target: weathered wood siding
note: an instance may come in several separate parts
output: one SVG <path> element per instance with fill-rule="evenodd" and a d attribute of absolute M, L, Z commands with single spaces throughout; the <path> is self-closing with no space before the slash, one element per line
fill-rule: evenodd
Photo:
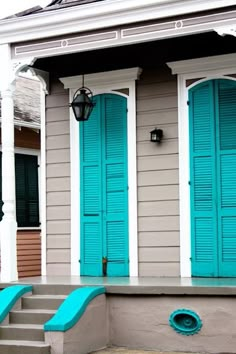
<path fill-rule="evenodd" d="M 19 278 L 26 277 L 37 276 L 41 276 L 41 234 L 40 230 L 35 231 L 31 230 L 17 230 L 17 264 L 18 274 Z"/>
<path fill-rule="evenodd" d="M 70 275 L 70 147 L 69 124 L 69 101 L 68 90 L 64 90 L 63 85 L 58 81 L 52 83 L 52 87 L 50 95 L 46 99 L 46 160 L 47 158 L 46 171 L 47 201 L 47 275 Z"/>
<path fill-rule="evenodd" d="M 137 138 L 138 194 L 139 276 L 179 276 L 179 216 L 178 193 L 178 162 L 177 105 L 177 84 L 176 79 L 166 67 L 159 70 L 144 70 L 140 80 L 137 84 Z M 51 94 L 47 99 L 47 227 L 47 268 L 48 274 L 70 274 L 70 149 L 68 103 L 68 94 L 59 83 L 53 83 Z M 163 129 L 164 137 L 162 143 L 158 145 L 150 142 L 150 133 L 155 127 Z"/>
<path fill-rule="evenodd" d="M 140 80 L 137 84 L 137 155 L 138 177 L 138 219 L 139 241 L 139 276 L 178 276 L 180 272 L 179 267 L 179 217 L 178 186 L 178 136 L 177 113 L 177 84 L 176 79 L 166 67 L 160 70 L 144 70 Z M 159 144 L 150 142 L 150 132 L 156 127 L 163 130 L 163 141 Z"/>

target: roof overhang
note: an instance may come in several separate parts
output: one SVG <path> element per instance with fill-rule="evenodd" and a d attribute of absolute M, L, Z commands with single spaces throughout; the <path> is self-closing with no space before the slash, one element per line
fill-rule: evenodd
<path fill-rule="evenodd" d="M 39 123 L 30 122 L 20 121 L 15 119 L 14 122 L 14 126 L 17 127 L 28 128 L 36 131 L 40 131 L 41 127 Z M 0 125 L 1 127 L 2 120 L 1 116 L 0 119 Z"/>
<path fill-rule="evenodd" d="M 83 5 L 29 15 L 24 17 L 8 19 L 0 21 L 0 44 L 7 43 L 13 43 L 69 34 L 96 30 L 144 21 L 156 20 L 204 11 L 212 10 L 235 5 L 235 0 L 216 0 L 212 1 L 200 0 L 137 0 L 106 0 Z"/>

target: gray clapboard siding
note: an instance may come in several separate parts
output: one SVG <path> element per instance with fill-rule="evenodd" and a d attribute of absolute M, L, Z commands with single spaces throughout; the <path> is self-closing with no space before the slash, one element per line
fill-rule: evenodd
<path fill-rule="evenodd" d="M 155 232 L 140 232 L 139 235 L 139 247 L 170 247 L 179 246 L 179 235 L 178 231 L 161 231 L 157 232 L 153 231 Z"/>
<path fill-rule="evenodd" d="M 145 263 L 141 262 L 139 264 L 139 274 L 143 276 L 164 277 L 162 276 L 171 277 L 177 277 L 180 275 L 179 266 L 179 262 L 161 262 L 163 263 L 156 262 L 152 262 L 148 263 L 144 262 Z"/>
<path fill-rule="evenodd" d="M 51 235 L 55 235 L 66 234 L 70 235 L 70 220 L 52 220 L 47 222 L 47 236 Z"/>
<path fill-rule="evenodd" d="M 70 235 L 66 235 L 62 234 L 63 235 L 51 235 L 47 237 L 47 249 L 70 249 Z"/>
<path fill-rule="evenodd" d="M 177 169 L 178 169 L 178 165 L 179 163 L 177 154 L 170 154 L 168 155 L 164 155 L 141 157 L 138 158 L 138 169 L 140 172 L 149 170 L 150 171 Z"/>
<path fill-rule="evenodd" d="M 70 262 L 70 250 L 68 249 L 60 249 L 55 248 L 53 249 L 48 249 L 47 252 L 47 259 L 51 260 L 50 261 L 50 263 L 65 263 L 69 264 Z"/>
<path fill-rule="evenodd" d="M 167 201 L 164 200 L 160 201 L 139 202 L 138 208 L 138 212 L 139 216 L 156 216 L 179 215 L 179 202 L 176 200 L 172 201 L 169 200 Z"/>
<path fill-rule="evenodd" d="M 178 276 L 180 272 L 179 267 L 179 207 L 178 168 L 179 164 L 178 157 L 178 128 L 177 105 L 177 85 L 176 78 L 172 76 L 168 70 L 164 68 L 165 69 L 153 71 L 144 71 L 141 79 L 137 84 L 137 153 L 138 157 L 137 161 L 138 177 L 138 220 L 139 242 L 139 276 Z M 163 130 L 163 139 L 161 144 L 150 143 L 150 131 L 156 127 Z"/>
<path fill-rule="evenodd" d="M 46 100 L 46 154 L 47 162 L 46 173 L 47 179 L 46 183 L 47 193 L 47 275 L 69 275 L 70 273 L 70 183 L 70 147 L 69 124 L 69 109 L 68 105 L 69 99 L 69 95 L 68 90 L 64 90 L 62 84 L 58 81 L 53 81 L 51 87 L 51 93 Z"/>
<path fill-rule="evenodd" d="M 71 201 L 70 200 L 70 194 L 66 191 L 60 191 L 58 192 L 48 192 L 47 195 L 47 206 L 57 206 L 61 205 L 63 206 L 65 205 L 70 206 Z"/>
<path fill-rule="evenodd" d="M 70 177 L 70 165 L 67 161 L 67 163 L 52 163 L 48 165 L 47 172 L 47 177 L 49 178 L 51 177 L 52 179 L 55 175 L 55 173 L 57 177 Z"/>
<path fill-rule="evenodd" d="M 162 200 L 160 201 L 174 200 L 178 200 L 179 196 L 179 190 L 178 185 L 160 185 L 156 186 L 142 186 L 138 188 L 138 198 L 139 202 L 146 201 L 155 201 Z"/>
<path fill-rule="evenodd" d="M 70 210 L 69 210 L 67 205 L 63 206 L 48 206 L 47 209 L 47 219 L 48 221 L 53 220 L 66 220 L 70 219 Z"/>
<path fill-rule="evenodd" d="M 146 261 L 146 263 L 148 258 L 148 262 L 179 262 L 179 247 L 145 247 L 147 248 L 141 247 L 143 248 L 139 248 L 139 261 L 141 262 Z"/>
<path fill-rule="evenodd" d="M 139 276 L 179 276 L 179 225 L 178 152 L 177 86 L 176 78 L 170 74 L 170 70 L 165 66 L 159 70 L 143 70 L 141 78 L 137 83 L 137 166 L 138 190 Z M 47 99 L 47 199 L 47 227 L 48 247 L 47 258 L 48 262 L 47 269 L 49 275 L 59 274 L 64 275 L 70 274 L 70 151 L 68 93 L 59 82 L 53 82 L 50 95 Z M 160 145 L 149 142 L 150 131 L 156 127 L 163 129 L 164 139 Z"/>
<path fill-rule="evenodd" d="M 141 231 L 145 232 L 152 231 L 150 232 L 157 231 L 169 231 L 173 230 L 174 231 L 178 231 L 179 229 L 179 217 L 177 216 L 171 216 L 167 215 L 169 216 L 153 216 L 143 217 L 139 216 L 138 224 L 140 233 Z"/>
<path fill-rule="evenodd" d="M 68 139 L 67 138 L 67 134 L 60 134 L 62 135 L 50 136 L 48 137 L 47 142 L 47 148 L 48 150 L 59 149 L 69 149 L 70 147 L 70 143 Z"/>
<path fill-rule="evenodd" d="M 177 121 L 177 112 L 176 108 L 165 108 L 167 109 L 154 111 L 141 112 L 137 112 L 137 127 L 145 127 L 150 126 L 152 129 L 157 123 L 157 111 L 158 111 L 158 123 L 161 124 L 169 124 L 174 123 L 174 125 Z"/>
<path fill-rule="evenodd" d="M 174 170 L 162 170 L 152 171 L 148 170 L 147 172 L 143 171 L 138 173 L 138 185 L 141 186 L 147 186 L 168 185 L 173 185 L 178 184 L 178 170 L 172 169 Z"/>

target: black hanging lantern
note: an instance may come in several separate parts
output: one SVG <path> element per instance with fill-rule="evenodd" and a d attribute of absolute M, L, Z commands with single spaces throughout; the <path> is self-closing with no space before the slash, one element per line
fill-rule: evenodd
<path fill-rule="evenodd" d="M 150 141 L 153 142 L 160 143 L 163 136 L 163 131 L 162 129 L 158 129 L 156 128 L 150 132 Z"/>
<path fill-rule="evenodd" d="M 84 76 L 83 79 L 82 87 L 77 90 L 74 95 L 72 103 L 69 105 L 72 107 L 75 117 L 77 121 L 87 121 L 92 111 L 95 104 L 93 102 L 93 95 L 91 91 L 91 90 L 86 87 L 84 87 Z"/>

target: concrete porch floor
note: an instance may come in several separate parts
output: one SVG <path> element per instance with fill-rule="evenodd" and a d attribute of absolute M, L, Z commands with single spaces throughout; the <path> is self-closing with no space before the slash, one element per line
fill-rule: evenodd
<path fill-rule="evenodd" d="M 112 347 L 110 348 L 108 348 L 101 350 L 89 353 L 90 354 L 194 354 L 192 353 L 188 352 L 169 352 L 157 351 L 139 350 L 125 348 L 121 348 L 117 347 L 118 348 Z M 201 353 L 193 353 L 195 354 L 199 354 Z"/>
<path fill-rule="evenodd" d="M 0 282 L 0 287 L 16 284 L 46 285 L 64 285 L 73 288 L 84 286 L 91 286 L 102 285 L 106 287 L 106 293 L 137 294 L 173 294 L 177 295 L 184 294 L 189 295 L 193 294 L 202 295 L 236 295 L 236 278 L 200 278 L 160 277 L 92 277 L 68 276 L 42 276 L 40 277 L 34 277 L 22 278 L 15 282 L 8 283 L 4 282 Z"/>

